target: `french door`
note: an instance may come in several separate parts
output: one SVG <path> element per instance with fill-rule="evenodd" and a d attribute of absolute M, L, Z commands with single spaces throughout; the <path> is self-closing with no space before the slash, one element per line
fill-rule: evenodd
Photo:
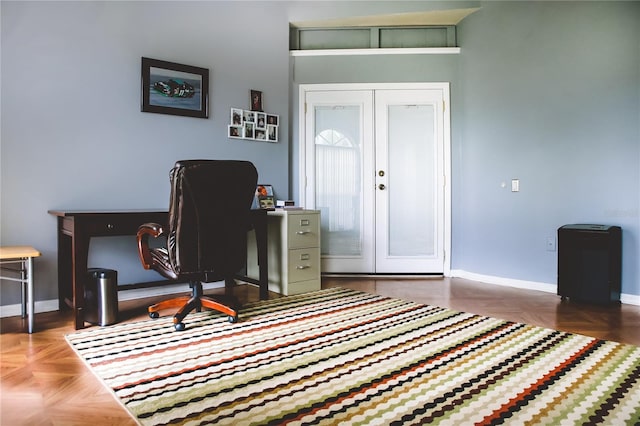
<path fill-rule="evenodd" d="M 370 87 L 361 85 L 337 86 L 301 86 L 301 102 L 305 104 L 301 121 L 301 173 L 306 183 L 300 192 L 304 206 L 321 210 L 321 229 L 322 271 L 332 273 L 445 273 L 445 254 L 449 239 L 448 224 L 448 192 L 445 185 L 445 177 L 448 172 L 448 118 L 445 113 L 448 102 L 448 84 L 405 84 Z"/>

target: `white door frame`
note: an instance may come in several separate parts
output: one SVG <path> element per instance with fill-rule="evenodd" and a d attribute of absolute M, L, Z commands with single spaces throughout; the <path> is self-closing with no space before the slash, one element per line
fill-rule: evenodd
<path fill-rule="evenodd" d="M 443 149 L 444 159 L 443 169 L 444 177 L 444 198 L 443 202 L 444 214 L 444 259 L 443 272 L 445 276 L 451 276 L 451 263 L 450 259 L 451 247 L 451 136 L 450 113 L 450 97 L 449 82 L 443 82 L 429 83 L 420 82 L 416 83 L 361 83 L 317 84 L 300 84 L 299 89 L 299 107 L 298 120 L 299 134 L 298 138 L 299 160 L 299 198 L 301 206 L 306 206 L 306 186 L 308 181 L 306 167 L 306 145 L 305 141 L 306 127 L 305 101 L 307 92 L 317 91 L 370 90 L 425 89 L 442 90 L 444 102 L 443 107 L 444 111 L 443 116 L 444 121 L 443 138 L 444 145 Z"/>

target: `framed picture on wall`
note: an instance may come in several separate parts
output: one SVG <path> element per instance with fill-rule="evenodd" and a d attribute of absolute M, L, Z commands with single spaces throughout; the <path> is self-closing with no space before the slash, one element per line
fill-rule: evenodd
<path fill-rule="evenodd" d="M 260 112 L 256 114 L 256 128 L 262 129 L 266 129 L 266 114 L 261 112 Z"/>
<path fill-rule="evenodd" d="M 253 111 L 263 111 L 262 100 L 262 92 L 260 91 L 254 90 L 250 90 L 250 102 L 251 108 L 249 108 Z"/>
<path fill-rule="evenodd" d="M 255 135 L 254 130 L 255 130 L 254 125 L 254 123 L 250 122 L 245 122 L 243 126 L 243 134 L 245 139 L 254 139 Z"/>
<path fill-rule="evenodd" d="M 228 137 L 231 138 L 242 138 L 244 133 L 244 131 L 243 126 L 239 125 L 229 125 L 228 128 Z"/>
<path fill-rule="evenodd" d="M 243 121 L 243 110 L 241 109 L 235 108 L 231 108 L 231 121 L 232 125 L 241 125 Z"/>
<path fill-rule="evenodd" d="M 267 125 L 267 141 L 272 142 L 277 142 L 278 140 L 278 126 L 274 125 Z"/>
<path fill-rule="evenodd" d="M 146 112 L 203 118 L 208 118 L 209 69 L 142 57 L 141 82 L 142 93 L 141 100 L 141 111 Z"/>
<path fill-rule="evenodd" d="M 266 116 L 268 125 L 273 125 L 278 126 L 279 124 L 279 116 L 274 114 L 267 114 Z"/>
<path fill-rule="evenodd" d="M 243 113 L 243 122 L 249 122 L 254 123 L 255 121 L 255 115 L 256 113 L 252 111 L 244 110 Z"/>

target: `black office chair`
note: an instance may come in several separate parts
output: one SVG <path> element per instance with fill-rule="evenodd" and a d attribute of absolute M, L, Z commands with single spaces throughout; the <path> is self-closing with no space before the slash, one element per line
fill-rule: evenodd
<path fill-rule="evenodd" d="M 174 318 L 175 330 L 185 330 L 183 320 L 191 310 L 201 311 L 202 306 L 227 314 L 230 322 L 237 322 L 238 313 L 235 303 L 226 303 L 203 295 L 202 282 L 225 281 L 225 295 L 230 296 L 232 287 L 235 283 L 234 276 L 246 265 L 247 233 L 250 226 L 249 215 L 257 184 L 257 171 L 252 163 L 245 161 L 223 160 L 185 160 L 176 163 L 170 174 L 171 189 L 167 231 L 161 224 L 149 223 L 140 226 L 137 235 L 140 258 L 144 269 L 153 269 L 168 279 L 189 281 L 192 292 L 191 296 L 184 296 L 160 302 L 147 308 L 152 319 L 159 317 L 158 311 L 168 308 L 180 307 Z M 153 248 L 149 244 L 149 236 L 156 238 L 166 236 L 166 247 Z"/>

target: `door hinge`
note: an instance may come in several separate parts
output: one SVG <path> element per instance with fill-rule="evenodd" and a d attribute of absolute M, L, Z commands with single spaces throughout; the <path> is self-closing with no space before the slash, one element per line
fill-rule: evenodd
<path fill-rule="evenodd" d="M 304 113 L 306 116 L 307 112 L 307 104 L 305 101 L 304 108 Z"/>

